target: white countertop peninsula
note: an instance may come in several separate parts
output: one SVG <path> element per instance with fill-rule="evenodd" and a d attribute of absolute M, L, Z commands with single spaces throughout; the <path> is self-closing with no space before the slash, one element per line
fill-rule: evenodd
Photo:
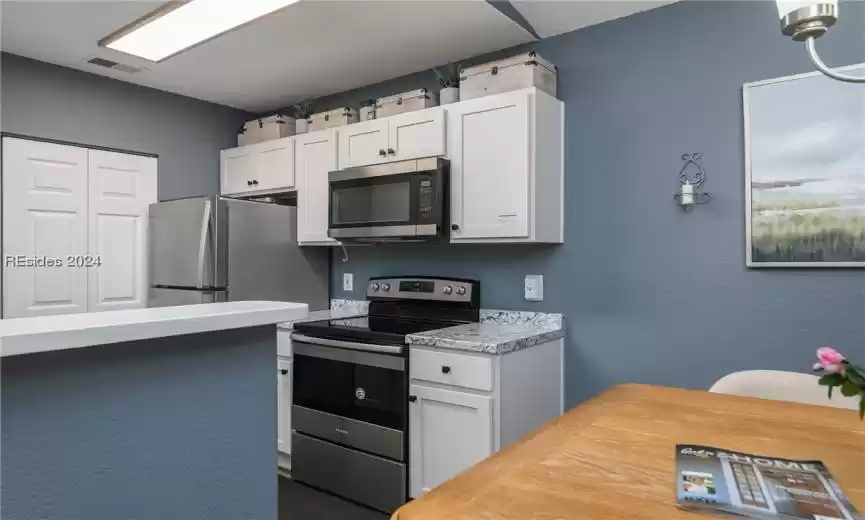
<path fill-rule="evenodd" d="M 301 319 L 308 315 L 308 305 L 299 303 L 260 301 L 232 302 L 87 313 L 0 320 L 0 353 L 2 357 L 156 338 L 274 324 Z"/>
<path fill-rule="evenodd" d="M 243 301 L 0 320 L 0 346 L 2 350 L 3 518 L 86 519 L 128 518 L 133 509 L 139 518 L 211 518 L 217 509 L 223 518 L 277 518 L 277 478 L 274 455 L 278 377 L 274 377 L 279 323 L 303 318 L 309 312 L 306 304 L 263 301 Z M 142 483 L 146 483 L 148 497 L 140 493 Z M 194 487 L 176 484 L 194 481 Z"/>

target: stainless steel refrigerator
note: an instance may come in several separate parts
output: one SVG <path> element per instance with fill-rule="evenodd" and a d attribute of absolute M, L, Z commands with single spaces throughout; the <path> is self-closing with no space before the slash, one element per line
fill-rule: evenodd
<path fill-rule="evenodd" d="M 308 303 L 311 310 L 327 309 L 328 305 L 328 287 L 329 255 L 325 247 L 299 248 L 296 238 L 296 207 L 226 198 L 214 196 L 183 199 L 155 203 L 149 206 L 149 284 L 148 306 L 155 307 L 227 301 L 258 300 L 286 301 Z"/>

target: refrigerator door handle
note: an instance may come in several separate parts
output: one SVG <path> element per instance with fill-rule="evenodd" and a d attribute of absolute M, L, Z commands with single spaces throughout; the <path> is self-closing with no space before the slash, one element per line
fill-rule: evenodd
<path fill-rule="evenodd" d="M 210 233 L 211 211 L 211 200 L 205 200 L 201 229 L 198 258 L 198 287 L 200 288 L 205 286 L 204 280 L 205 272 L 205 265 L 207 250 L 207 241 Z"/>

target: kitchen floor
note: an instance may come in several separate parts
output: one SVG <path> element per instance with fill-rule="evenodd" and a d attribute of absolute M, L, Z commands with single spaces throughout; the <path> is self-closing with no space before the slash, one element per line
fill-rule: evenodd
<path fill-rule="evenodd" d="M 389 515 L 355 504 L 296 482 L 284 476 L 278 476 L 278 520 L 387 520 Z"/>

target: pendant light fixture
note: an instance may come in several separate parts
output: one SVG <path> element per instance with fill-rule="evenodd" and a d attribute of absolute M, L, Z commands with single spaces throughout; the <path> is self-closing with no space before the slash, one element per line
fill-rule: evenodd
<path fill-rule="evenodd" d="M 859 77 L 847 75 L 834 70 L 826 65 L 818 55 L 815 45 L 815 40 L 824 34 L 838 19 L 838 0 L 821 0 L 817 2 L 806 0 L 776 0 L 781 23 L 782 32 L 796 41 L 804 41 L 810 59 L 817 69 L 827 76 L 840 81 L 855 83 L 865 83 L 865 77 Z"/>

